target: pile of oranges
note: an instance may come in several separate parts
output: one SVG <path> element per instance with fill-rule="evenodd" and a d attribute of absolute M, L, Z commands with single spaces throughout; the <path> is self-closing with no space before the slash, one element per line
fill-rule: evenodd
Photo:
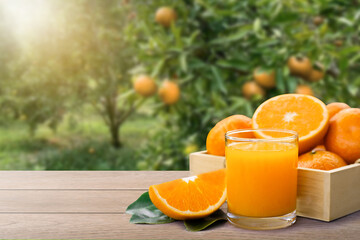
<path fill-rule="evenodd" d="M 225 132 L 237 129 L 256 129 L 263 128 L 284 129 L 293 130 L 297 132 L 299 136 L 299 167 L 313 168 L 324 170 L 328 170 L 354 163 L 358 159 L 360 159 L 360 108 L 351 108 L 347 104 L 337 102 L 326 105 L 320 100 L 312 96 L 300 94 L 285 94 L 271 98 L 260 105 L 255 112 L 251 119 L 242 115 L 234 115 L 224 119 L 216 124 L 212 130 L 208 134 L 206 145 L 208 154 L 224 156 L 225 140 Z"/>

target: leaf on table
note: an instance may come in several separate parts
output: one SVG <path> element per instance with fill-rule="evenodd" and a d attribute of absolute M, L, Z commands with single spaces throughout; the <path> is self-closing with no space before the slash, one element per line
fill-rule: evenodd
<path fill-rule="evenodd" d="M 126 208 L 126 213 L 131 214 L 132 214 L 132 216 L 130 220 L 130 223 L 142 224 L 160 224 L 174 222 L 175 220 L 169 217 L 164 214 L 158 209 L 155 206 L 151 201 L 148 192 L 146 192 L 140 196 L 136 201 L 129 205 L 127 209 Z"/>
<path fill-rule="evenodd" d="M 192 220 L 185 220 L 184 223 L 186 230 L 191 231 L 199 231 L 203 230 L 207 228 L 213 224 L 219 221 L 225 221 L 227 220 L 226 215 L 223 211 L 219 209 L 209 216 L 208 216 L 204 218 Z"/>

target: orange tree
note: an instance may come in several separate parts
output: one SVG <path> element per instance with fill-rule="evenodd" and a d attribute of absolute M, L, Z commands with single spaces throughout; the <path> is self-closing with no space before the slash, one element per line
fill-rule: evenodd
<path fill-rule="evenodd" d="M 252 1 L 224 1 L 216 0 L 194 1 L 189 0 L 175 1 L 154 0 L 145 4 L 137 3 L 137 22 L 144 36 L 139 46 L 139 57 L 142 63 L 152 74 L 160 79 L 171 78 L 179 84 L 181 91 L 180 100 L 174 104 L 161 106 L 159 113 L 163 122 L 151 143 L 141 153 L 144 160 L 137 166 L 142 169 L 161 169 L 174 168 L 179 169 L 187 167 L 187 154 L 192 151 L 204 149 L 206 136 L 213 125 L 222 118 L 236 113 L 250 116 L 261 101 L 272 96 L 284 93 L 302 91 L 308 86 L 307 93 L 312 92 L 325 102 L 340 101 L 345 102 L 352 106 L 360 106 L 359 88 L 360 84 L 359 66 L 360 60 L 359 1 L 337 1 L 333 0 L 311 1 L 290 1 L 274 0 Z"/>
<path fill-rule="evenodd" d="M 65 2 L 56 0 L 46 2 L 52 13 L 51 21 L 44 18 L 46 28 L 39 32 L 31 32 L 18 39 L 22 47 L 17 47 L 16 42 L 4 37 L 0 42 L 1 60 L 6 63 L 0 65 L 0 75 L 3 79 L 0 83 L 0 106 L 2 110 L 6 110 L 14 117 L 23 121 L 29 126 L 30 131 L 33 135 L 38 125 L 46 124 L 54 129 L 67 111 L 79 111 L 85 103 L 91 103 L 108 127 L 112 145 L 116 147 L 121 147 L 120 129 L 123 124 L 136 110 L 144 101 L 156 91 L 156 84 L 149 91 L 143 94 L 144 83 L 138 83 L 140 88 L 137 92 L 133 90 L 132 81 L 133 74 L 143 72 L 138 70 L 131 71 L 138 61 L 137 57 L 134 53 L 137 46 L 138 35 L 133 20 L 135 15 L 133 7 L 126 1 L 113 0 L 105 1 L 96 0 L 92 1 L 71 1 Z M 13 30 L 10 21 L 0 26 L 1 33 L 10 37 Z"/>

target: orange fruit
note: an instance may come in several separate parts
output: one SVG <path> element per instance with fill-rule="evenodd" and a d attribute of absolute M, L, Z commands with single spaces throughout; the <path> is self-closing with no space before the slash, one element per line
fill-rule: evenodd
<path fill-rule="evenodd" d="M 242 88 L 242 93 L 244 96 L 244 97 L 249 99 L 255 96 L 260 96 L 262 99 L 265 95 L 265 92 L 256 82 L 252 81 L 245 83 Z"/>
<path fill-rule="evenodd" d="M 160 97 L 165 104 L 170 105 L 174 104 L 179 100 L 180 96 L 180 90 L 178 84 L 175 82 L 167 80 L 165 80 L 160 88 L 158 93 Z"/>
<path fill-rule="evenodd" d="M 171 23 L 175 21 L 177 17 L 176 13 L 174 9 L 170 7 L 160 7 L 156 12 L 155 17 L 155 21 L 165 27 L 169 27 L 171 24 Z"/>
<path fill-rule="evenodd" d="M 340 39 L 336 40 L 335 39 L 334 45 L 338 47 L 341 47 L 343 45 L 343 41 Z"/>
<path fill-rule="evenodd" d="M 305 85 L 298 85 L 295 91 L 295 93 L 299 94 L 303 94 L 307 95 L 314 96 L 314 94 L 312 90 L 309 86 Z"/>
<path fill-rule="evenodd" d="M 151 96 L 156 93 L 157 87 L 156 83 L 155 82 L 151 77 L 144 75 L 140 76 L 139 76 L 134 80 L 133 85 L 134 90 L 139 94 L 145 97 L 147 97 Z"/>
<path fill-rule="evenodd" d="M 156 185 L 149 186 L 149 194 L 150 198 L 154 205 L 162 212 L 173 219 L 181 220 L 201 218 L 209 215 L 219 209 L 225 201 L 227 196 L 225 181 L 225 169 L 221 169 L 216 171 L 205 173 L 199 175 L 175 180 Z"/>
<path fill-rule="evenodd" d="M 330 122 L 332 121 L 333 117 L 334 116 L 339 112 L 344 109 L 350 108 L 351 107 L 346 104 L 341 102 L 335 102 L 331 103 L 326 106 L 327 108 L 328 109 Z"/>
<path fill-rule="evenodd" d="M 313 21 L 314 25 L 318 26 L 322 24 L 324 20 L 323 17 L 319 16 L 317 16 L 313 18 Z"/>
<path fill-rule="evenodd" d="M 217 123 L 210 131 L 207 136 L 206 143 L 207 153 L 209 154 L 221 156 L 225 156 L 225 136 L 226 132 L 233 130 L 240 129 L 251 129 L 251 119 L 246 116 L 242 115 L 233 115 L 226 118 Z M 242 137 L 253 137 L 252 133 L 248 133 Z"/>
<path fill-rule="evenodd" d="M 348 165 L 346 163 L 341 157 L 334 153 L 325 150 L 321 150 L 319 151 L 313 150 L 313 151 L 300 155 L 298 159 L 298 167 L 309 168 L 324 170 L 329 170 Z"/>
<path fill-rule="evenodd" d="M 360 158 L 360 108 L 349 108 L 340 111 L 332 118 L 336 117 L 330 123 L 329 129 L 325 139 L 325 146 L 328 150 L 337 154 L 345 160 L 349 164 L 353 163 Z"/>
<path fill-rule="evenodd" d="M 254 70 L 253 77 L 256 83 L 257 83 L 261 86 L 267 88 L 273 88 L 276 86 L 275 75 L 275 71 L 266 71 L 259 68 L 258 68 Z"/>
<path fill-rule="evenodd" d="M 326 149 L 324 145 L 320 145 L 316 146 L 316 147 L 311 150 L 313 151 L 326 151 Z"/>
<path fill-rule="evenodd" d="M 284 94 L 271 98 L 260 105 L 255 112 L 252 119 L 252 126 L 254 129 L 263 128 L 268 128 L 294 130 L 299 134 L 299 152 L 302 153 L 310 150 L 321 142 L 328 128 L 328 121 L 329 117 L 327 109 L 324 103 L 320 100 L 312 96 L 299 94 Z M 269 137 L 262 134 L 260 137 Z"/>
<path fill-rule="evenodd" d="M 314 69 L 313 67 L 309 73 L 309 74 L 306 78 L 306 80 L 313 82 L 316 82 L 320 80 L 324 77 L 325 73 L 323 65 L 317 62 Z"/>
<path fill-rule="evenodd" d="M 312 65 L 310 60 L 306 57 L 301 57 L 293 56 L 289 58 L 288 63 L 288 67 L 291 73 L 292 74 L 298 76 L 304 77 L 308 76 L 310 72 L 312 69 Z"/>

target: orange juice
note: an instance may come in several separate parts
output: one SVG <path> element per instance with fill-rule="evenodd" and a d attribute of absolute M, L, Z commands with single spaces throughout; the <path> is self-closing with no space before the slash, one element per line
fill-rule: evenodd
<path fill-rule="evenodd" d="M 238 142 L 232 143 L 226 146 L 226 161 L 227 193 L 228 211 L 239 216 L 256 217 L 270 217 L 279 216 L 293 212 L 296 208 L 296 200 L 298 145 L 282 142 L 270 142 L 255 141 L 253 142 Z"/>

